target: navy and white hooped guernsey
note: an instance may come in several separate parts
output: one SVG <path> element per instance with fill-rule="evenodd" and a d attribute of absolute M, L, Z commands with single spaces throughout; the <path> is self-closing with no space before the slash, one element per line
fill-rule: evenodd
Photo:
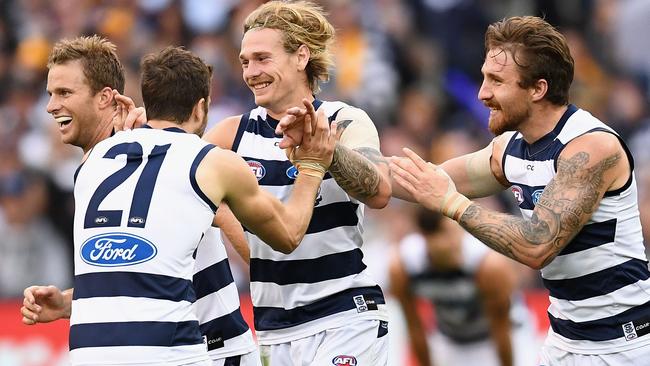
<path fill-rule="evenodd" d="M 246 354 L 257 349 L 252 333 L 242 315 L 240 305 L 239 294 L 228 262 L 226 249 L 220 238 L 220 229 L 211 227 L 200 242 L 196 252 L 196 263 L 193 284 L 197 299 L 194 305 L 202 333 L 205 339 L 210 357 L 214 360 L 224 359 L 228 357 Z"/>
<path fill-rule="evenodd" d="M 96 145 L 76 174 L 74 192 L 76 208 L 74 221 L 75 265 L 74 287 L 70 325 L 70 357 L 73 365 L 112 365 L 127 364 L 150 365 L 177 365 L 209 360 L 207 351 L 193 307 L 196 296 L 192 284 L 194 269 L 193 253 L 213 219 L 216 207 L 199 188 L 195 178 L 196 169 L 204 157 L 214 146 L 204 142 L 197 135 L 188 134 L 177 128 L 162 130 L 141 128 L 129 131 L 120 132 Z"/>
<path fill-rule="evenodd" d="M 622 189 L 607 192 L 590 219 L 572 241 L 541 272 L 545 286 L 550 291 L 550 305 L 548 311 L 550 326 L 547 343 L 573 353 L 599 354 L 617 352 L 650 344 L 650 274 L 646 257 L 639 216 L 636 181 L 633 172 Z M 534 207 L 544 188 L 555 175 L 557 159 L 564 147 L 576 137 L 595 131 L 603 131 L 618 135 L 610 128 L 587 112 L 570 104 L 554 130 L 533 144 L 527 144 L 519 133 L 515 133 L 508 144 L 503 157 L 503 169 L 524 217 L 531 218 Z M 632 168 L 633 160 L 623 141 L 619 139 L 625 150 Z"/>
<path fill-rule="evenodd" d="M 253 304 L 255 328 L 259 343 L 263 345 L 282 343 L 309 336 L 328 329 L 342 326 L 354 319 L 366 319 L 387 320 L 384 297 L 381 289 L 368 273 L 362 259 L 362 226 L 364 205 L 347 194 L 330 175 L 326 174 L 317 196 L 313 215 L 305 236 L 299 247 L 292 253 L 288 255 L 275 251 L 254 235 L 247 233 L 251 251 L 250 265 L 251 295 Z M 233 145 L 233 150 L 246 160 L 256 176 L 261 187 L 283 201 L 288 198 L 293 186 L 297 172 L 278 145 L 281 138 L 275 135 L 274 130 L 278 122 L 269 116 L 264 108 L 259 107 L 243 115 Z M 341 102 L 324 102 L 316 100 L 313 105 L 324 110 L 330 121 L 334 121 L 339 110 L 350 106 Z"/>

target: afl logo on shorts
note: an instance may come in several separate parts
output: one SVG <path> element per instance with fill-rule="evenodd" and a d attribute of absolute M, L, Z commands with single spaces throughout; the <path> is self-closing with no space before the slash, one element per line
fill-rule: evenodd
<path fill-rule="evenodd" d="M 354 356 L 340 355 L 333 358 L 332 363 L 337 366 L 355 366 L 357 365 L 357 361 L 355 357 Z"/>
<path fill-rule="evenodd" d="M 248 164 L 258 181 L 260 180 L 265 176 L 266 172 L 265 167 L 259 162 L 257 161 L 251 160 L 246 162 L 248 163 Z"/>
<path fill-rule="evenodd" d="M 524 196 L 522 188 L 518 186 L 515 185 L 511 187 L 511 190 L 516 200 L 519 205 L 523 203 L 524 201 Z"/>
<path fill-rule="evenodd" d="M 107 267 L 125 266 L 132 265 L 148 261 L 157 255 L 157 248 L 150 242 L 146 239 L 135 235 L 123 233 L 109 233 L 95 236 L 88 239 L 83 243 L 80 249 L 80 254 L 83 261 L 88 264 L 96 266 Z"/>
<path fill-rule="evenodd" d="M 292 165 L 291 167 L 286 170 L 286 174 L 288 178 L 292 179 L 296 179 L 298 175 L 298 171 L 296 167 Z"/>

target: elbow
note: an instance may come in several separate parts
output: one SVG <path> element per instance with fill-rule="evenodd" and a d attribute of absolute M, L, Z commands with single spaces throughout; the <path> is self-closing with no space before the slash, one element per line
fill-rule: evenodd
<path fill-rule="evenodd" d="M 365 201 L 364 204 L 370 208 L 375 209 L 380 209 L 384 208 L 388 204 L 390 197 L 391 196 L 385 197 L 381 197 L 375 196 Z"/>
<path fill-rule="evenodd" d="M 363 201 L 365 205 L 373 209 L 381 209 L 387 206 L 387 205 L 390 200 L 392 194 L 392 190 L 390 184 L 381 184 L 380 188 L 376 194 L 370 197 Z"/>
<path fill-rule="evenodd" d="M 299 245 L 304 235 L 299 235 L 297 236 L 288 236 L 281 242 L 273 246 L 273 249 L 281 253 L 286 254 L 291 254 Z"/>
<path fill-rule="evenodd" d="M 552 252 L 547 254 L 538 256 L 528 261 L 528 263 L 523 263 L 533 269 L 538 270 L 540 270 L 547 266 L 554 259 L 555 255 L 554 256 Z"/>

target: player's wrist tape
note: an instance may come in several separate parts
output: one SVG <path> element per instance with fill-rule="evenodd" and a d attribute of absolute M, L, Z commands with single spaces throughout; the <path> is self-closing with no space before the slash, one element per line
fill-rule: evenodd
<path fill-rule="evenodd" d="M 307 161 L 298 159 L 293 161 L 294 165 L 300 174 L 312 176 L 321 179 L 323 178 L 327 170 L 327 168 L 323 163 L 315 161 Z"/>
<path fill-rule="evenodd" d="M 441 213 L 446 216 L 456 221 L 458 221 L 462 215 L 472 203 L 468 198 L 457 192 L 453 192 L 443 198 L 441 209 Z"/>

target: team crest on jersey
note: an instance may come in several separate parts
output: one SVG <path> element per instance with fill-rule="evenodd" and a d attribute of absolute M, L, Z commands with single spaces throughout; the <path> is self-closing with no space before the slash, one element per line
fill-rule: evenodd
<path fill-rule="evenodd" d="M 511 187 L 511 190 L 518 204 L 520 204 L 524 202 L 524 196 L 522 188 L 518 186 L 515 185 Z"/>
<path fill-rule="evenodd" d="M 246 162 L 248 163 L 248 164 L 258 181 L 262 179 L 265 175 L 266 174 L 266 170 L 264 166 L 260 162 L 252 160 Z"/>
<path fill-rule="evenodd" d="M 291 179 L 296 179 L 298 175 L 298 171 L 296 167 L 292 165 L 292 166 L 287 169 L 286 172 L 287 177 Z"/>
<path fill-rule="evenodd" d="M 335 357 L 334 357 L 332 361 L 333 365 L 338 366 L 355 366 L 357 365 L 357 361 L 355 357 L 353 356 L 344 355 L 340 355 Z"/>
<path fill-rule="evenodd" d="M 90 265 L 106 267 L 127 266 L 145 262 L 155 257 L 157 253 L 157 248 L 149 241 L 141 237 L 135 235 L 124 233 L 109 233 L 95 236 L 88 239 L 83 243 L 80 249 L 80 254 L 83 261 Z"/>
<path fill-rule="evenodd" d="M 537 189 L 539 190 L 535 190 L 532 195 L 532 201 L 535 206 L 538 202 L 540 197 L 543 192 L 543 189 Z"/>

